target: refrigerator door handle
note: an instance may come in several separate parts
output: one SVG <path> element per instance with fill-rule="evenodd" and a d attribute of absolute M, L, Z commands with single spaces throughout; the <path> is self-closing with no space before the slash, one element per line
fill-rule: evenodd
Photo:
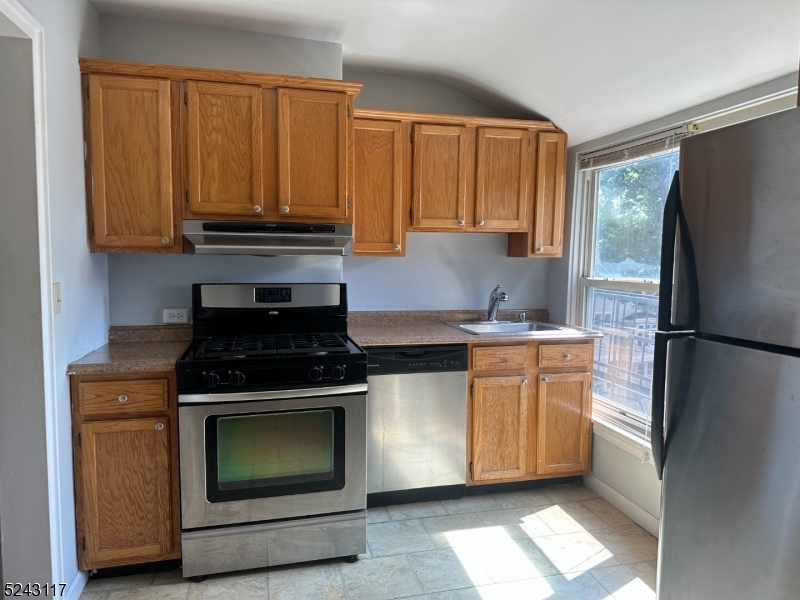
<path fill-rule="evenodd" d="M 683 210 L 680 188 L 680 173 L 676 171 L 665 203 L 664 210 L 661 250 L 659 292 L 660 299 L 657 318 L 659 332 L 684 331 L 693 329 L 699 316 L 699 287 L 695 257 L 687 220 Z M 673 323 L 673 303 L 677 304 L 679 295 L 685 304 L 681 312 L 688 323 Z M 674 279 L 679 279 L 685 289 L 678 288 L 678 294 L 674 296 Z M 676 258 L 678 258 L 678 267 L 676 271 Z"/>
<path fill-rule="evenodd" d="M 667 408 L 666 404 L 667 374 L 669 342 L 675 339 L 693 337 L 695 332 L 659 332 L 655 332 L 654 346 L 652 388 L 651 397 L 651 447 L 653 459 L 659 480 L 662 479 L 668 446 L 667 442 L 669 437 L 665 430 L 666 414 Z"/>
<path fill-rule="evenodd" d="M 652 454 L 658 478 L 662 479 L 664 464 L 665 445 L 664 440 L 664 422 L 667 351 L 668 342 L 671 334 L 656 331 L 654 343 L 652 389 L 651 400 L 652 400 L 651 411 L 652 426 L 651 433 L 651 444 Z"/>
<path fill-rule="evenodd" d="M 661 299 L 659 303 L 657 319 L 659 330 L 665 332 L 674 329 L 672 322 L 672 299 L 676 244 L 677 225 L 680 202 L 680 194 L 679 171 L 676 170 L 664 206 L 660 267 L 659 295 Z"/>

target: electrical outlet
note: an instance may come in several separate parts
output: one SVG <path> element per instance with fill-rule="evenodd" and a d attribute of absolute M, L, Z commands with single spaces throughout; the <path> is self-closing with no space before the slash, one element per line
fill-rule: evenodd
<path fill-rule="evenodd" d="M 163 311 L 163 323 L 175 324 L 180 323 L 189 323 L 189 308 L 165 308 Z"/>

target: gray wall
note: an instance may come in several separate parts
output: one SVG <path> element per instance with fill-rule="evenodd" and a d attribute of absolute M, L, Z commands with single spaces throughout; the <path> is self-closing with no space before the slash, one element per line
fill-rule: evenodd
<path fill-rule="evenodd" d="M 39 248 L 33 105 L 32 55 L 31 40 L 0 37 L 0 118 L 0 174 L 3 217 L 0 221 L 0 254 L 3 258 L 0 273 L 0 338 L 0 371 L 3 383 L 0 393 L 0 526 L 2 533 L 2 572 L 9 582 L 50 581 L 50 542 L 43 366 L 42 318 L 40 296 Z"/>
<path fill-rule="evenodd" d="M 47 173 L 42 174 L 49 182 L 49 230 L 52 280 L 62 283 L 63 306 L 61 315 L 42 314 L 43 327 L 53 330 L 53 347 L 43 349 L 53 358 L 55 365 L 55 398 L 50 398 L 47 405 L 52 427 L 53 445 L 51 449 L 53 496 L 57 501 L 50 506 L 50 522 L 54 525 L 47 551 L 52 543 L 54 562 L 50 573 L 39 573 L 27 580 L 73 582 L 78 574 L 76 550 L 72 472 L 72 449 L 69 382 L 66 373 L 68 363 L 106 342 L 108 326 L 107 289 L 107 263 L 105 255 L 93 255 L 88 252 L 83 157 L 82 106 L 78 62 L 78 56 L 97 56 L 99 49 L 98 15 L 86 0 L 19 0 L 44 28 Z M 47 515 L 40 515 L 36 509 L 41 495 L 29 497 L 23 511 L 14 515 L 3 510 L 3 519 L 26 524 L 29 538 L 48 525 Z M 27 299 L 27 306 L 37 303 L 38 294 Z M 19 230 L 13 233 L 16 241 L 25 237 Z M 36 403 L 32 400 L 28 410 L 39 411 Z M 44 415 L 37 416 L 44 428 Z M 19 578 L 6 571 L 5 577 Z M 4 335 L 1 343 L 8 343 Z"/>
<path fill-rule="evenodd" d="M 369 72 L 345 69 L 342 78 L 349 81 L 356 81 L 364 83 L 364 87 L 355 100 L 355 107 L 376 108 L 388 110 L 395 110 L 496 117 L 497 114 L 471 97 L 437 80 L 407 76 L 387 75 Z"/>
<path fill-rule="evenodd" d="M 342 79 L 342 49 L 340 44 L 212 27 L 105 15 L 100 17 L 100 35 L 103 59 L 198 67 Z"/>
<path fill-rule="evenodd" d="M 506 308 L 543 308 L 547 298 L 549 260 L 543 259 L 507 258 L 507 235 L 492 233 L 470 234 L 417 233 L 407 235 L 406 258 L 345 257 L 344 262 L 344 280 L 347 284 L 351 308 L 356 310 L 441 309 L 485 308 L 492 288 L 500 282 L 511 297 Z M 356 106 L 373 108 L 466 115 L 498 116 L 466 94 L 438 81 L 421 78 L 378 74 L 345 70 L 345 79 L 365 82 L 364 90 L 356 97 Z"/>
<path fill-rule="evenodd" d="M 191 307 L 191 284 L 201 282 L 215 283 L 246 282 L 324 282 L 337 283 L 341 281 L 342 257 L 273 257 L 178 255 L 151 255 L 119 254 L 109 261 L 109 299 L 112 325 L 147 325 L 161 322 L 163 307 Z"/>
<path fill-rule="evenodd" d="M 341 45 L 337 44 L 233 30 L 104 15 L 100 17 L 101 56 L 108 59 L 285 74 L 341 79 Z M 113 254 L 108 256 L 110 321 L 115 325 L 160 323 L 162 307 L 190 307 L 190 284 L 194 282 L 276 281 L 281 280 L 304 281 L 313 276 L 321 281 L 342 281 L 342 259 L 320 257 L 272 258 L 207 256 L 158 256 L 127 254 Z"/>

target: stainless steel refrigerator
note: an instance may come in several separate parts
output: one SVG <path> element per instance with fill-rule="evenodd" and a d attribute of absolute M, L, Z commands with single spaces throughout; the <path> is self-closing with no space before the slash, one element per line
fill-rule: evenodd
<path fill-rule="evenodd" d="M 663 476 L 657 593 L 660 600 L 796 600 L 800 598 L 800 107 L 682 140 L 680 165 L 665 205 L 658 330 L 655 344 L 653 390 L 653 453 L 659 477 Z"/>

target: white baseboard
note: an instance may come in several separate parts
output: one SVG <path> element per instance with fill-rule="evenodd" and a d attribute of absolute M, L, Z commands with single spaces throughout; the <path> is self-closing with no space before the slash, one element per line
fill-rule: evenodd
<path fill-rule="evenodd" d="M 68 586 L 63 596 L 69 600 L 78 600 L 88 580 L 88 576 L 86 572 L 78 571 L 72 581 Z"/>
<path fill-rule="evenodd" d="M 658 539 L 659 533 L 659 520 L 593 475 L 586 475 L 583 479 L 584 485 L 593 491 L 632 520 Z"/>

